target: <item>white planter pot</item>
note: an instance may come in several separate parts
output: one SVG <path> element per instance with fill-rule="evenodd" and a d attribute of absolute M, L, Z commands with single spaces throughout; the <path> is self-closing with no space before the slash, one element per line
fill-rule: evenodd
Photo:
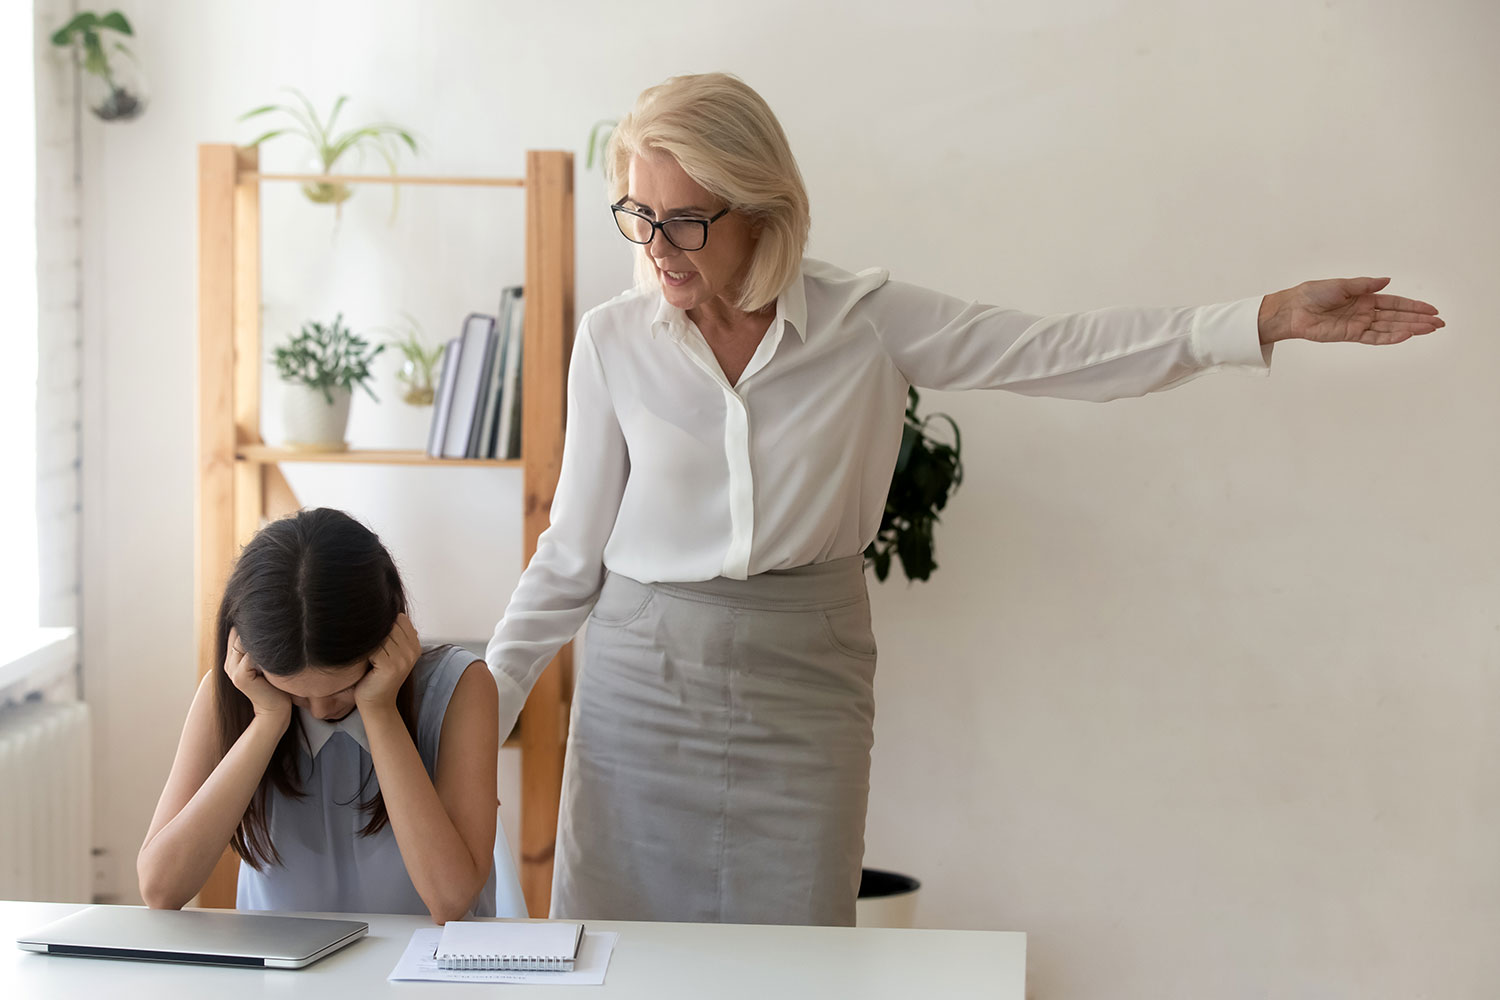
<path fill-rule="evenodd" d="M 300 384 L 282 383 L 282 411 L 286 446 L 294 449 L 324 451 L 344 451 L 347 447 L 345 437 L 352 394 L 349 390 L 337 387 L 329 389 L 334 402 L 330 405 L 322 390 L 312 389 Z"/>

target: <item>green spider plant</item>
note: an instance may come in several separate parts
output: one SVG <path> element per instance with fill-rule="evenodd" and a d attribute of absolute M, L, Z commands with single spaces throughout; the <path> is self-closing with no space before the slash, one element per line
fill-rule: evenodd
<path fill-rule="evenodd" d="M 321 121 L 312 103 L 296 88 L 288 88 L 297 99 L 298 104 L 268 104 L 244 113 L 238 120 L 245 121 L 277 112 L 292 120 L 290 124 L 269 130 L 253 140 L 249 145 L 254 148 L 271 139 L 287 134 L 299 136 L 311 145 L 324 174 L 331 174 L 339 159 L 352 150 L 361 159 L 366 151 L 373 151 L 385 161 L 393 177 L 397 174 L 397 157 L 402 142 L 416 155 L 419 145 L 407 129 L 391 123 L 379 122 L 335 132 L 337 117 L 348 99 L 344 94 L 338 97 L 325 121 Z M 352 188 L 343 182 L 312 182 L 303 185 L 302 189 L 307 198 L 317 204 L 332 204 L 338 207 L 352 195 Z M 393 191 L 393 215 L 396 207 L 395 195 Z"/>
<path fill-rule="evenodd" d="M 597 157 L 603 167 L 603 159 L 609 139 L 614 129 L 619 123 L 615 120 L 602 120 L 595 123 L 590 130 L 585 160 L 585 169 L 593 169 Z"/>
<path fill-rule="evenodd" d="M 443 344 L 429 346 L 424 342 L 422 328 L 412 314 L 402 311 L 402 319 L 397 325 L 377 327 L 374 331 L 391 335 L 386 344 L 398 350 L 403 357 L 403 365 L 397 377 L 402 387 L 403 401 L 412 406 L 424 406 L 433 404 L 439 367 L 445 348 Z"/>

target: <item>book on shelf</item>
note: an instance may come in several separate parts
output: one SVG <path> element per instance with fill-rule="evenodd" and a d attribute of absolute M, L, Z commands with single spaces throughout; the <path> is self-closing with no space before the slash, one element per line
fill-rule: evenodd
<path fill-rule="evenodd" d="M 496 445 L 496 456 L 509 459 L 521 458 L 520 436 L 523 352 L 524 345 L 525 307 L 524 296 L 518 296 L 513 303 L 507 326 L 507 343 L 501 402 L 497 416 Z"/>
<path fill-rule="evenodd" d="M 488 386 L 481 426 L 480 441 L 475 455 L 487 458 L 505 457 L 496 448 L 499 412 L 504 396 L 503 390 L 507 352 L 509 348 L 509 332 L 513 311 L 519 311 L 522 291 L 520 286 L 510 286 L 502 290 L 498 317 L 496 346 L 488 376 Z"/>
<path fill-rule="evenodd" d="M 477 416 L 483 405 L 482 392 L 484 379 L 495 340 L 495 319 L 489 316 L 475 313 L 466 317 L 460 337 L 452 391 L 448 402 L 441 454 L 444 458 L 469 458 L 471 440 Z"/>
<path fill-rule="evenodd" d="M 458 356 L 461 345 L 459 339 L 453 338 L 446 343 L 441 361 L 438 385 L 435 395 L 433 413 L 427 444 L 427 455 L 438 459 L 442 454 L 457 367 Z"/>

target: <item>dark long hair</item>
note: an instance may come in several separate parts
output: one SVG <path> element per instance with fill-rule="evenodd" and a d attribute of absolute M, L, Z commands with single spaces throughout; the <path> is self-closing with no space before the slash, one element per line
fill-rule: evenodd
<path fill-rule="evenodd" d="M 225 672 L 226 647 L 232 627 L 253 664 L 266 675 L 289 676 L 308 669 L 344 667 L 370 656 L 380 647 L 407 604 L 404 588 L 392 558 L 373 532 L 342 511 L 316 507 L 265 525 L 242 550 L 229 577 L 218 612 L 215 681 L 221 751 L 226 755 L 253 719 L 253 705 Z M 230 842 L 236 853 L 256 870 L 281 861 L 268 833 L 267 800 L 272 789 L 294 798 L 304 795 L 298 768 L 298 746 L 303 731 L 295 712 Z M 374 835 L 389 821 L 379 789 L 358 804 L 367 821 L 360 835 Z M 396 696 L 399 713 L 415 740 L 411 677 Z"/>

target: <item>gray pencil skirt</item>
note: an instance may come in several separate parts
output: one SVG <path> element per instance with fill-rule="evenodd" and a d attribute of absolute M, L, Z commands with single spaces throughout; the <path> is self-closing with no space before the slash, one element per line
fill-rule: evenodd
<path fill-rule="evenodd" d="M 569 918 L 853 925 L 862 858 L 874 716 L 873 681 L 876 657 L 862 559 L 853 557 L 747 579 L 648 585 L 610 573 L 587 627 L 585 650 L 573 697 L 552 892 L 552 914 Z"/>

